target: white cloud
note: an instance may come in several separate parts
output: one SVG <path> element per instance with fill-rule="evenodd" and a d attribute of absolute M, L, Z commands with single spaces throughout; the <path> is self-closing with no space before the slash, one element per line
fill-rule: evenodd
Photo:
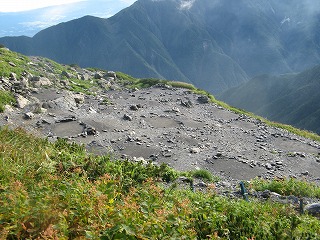
<path fill-rule="evenodd" d="M 19 24 L 24 26 L 28 28 L 35 29 L 43 29 L 51 26 L 57 24 L 67 16 L 60 15 L 56 15 L 49 18 L 35 21 L 25 22 L 19 23 Z"/>
<path fill-rule="evenodd" d="M 60 5 L 72 3 L 84 1 L 88 1 L 86 0 L 41 0 L 43 1 L 35 0 L 1 0 L 1 5 L 0 12 L 18 12 L 25 11 L 42 8 L 51 6 L 55 6 Z"/>
<path fill-rule="evenodd" d="M 180 7 L 181 10 L 189 10 L 193 5 L 195 1 L 196 0 L 181 0 Z"/>
<path fill-rule="evenodd" d="M 135 2 L 137 1 L 135 0 L 121 0 L 119 1 L 123 2 L 127 4 L 131 4 L 130 5 Z"/>

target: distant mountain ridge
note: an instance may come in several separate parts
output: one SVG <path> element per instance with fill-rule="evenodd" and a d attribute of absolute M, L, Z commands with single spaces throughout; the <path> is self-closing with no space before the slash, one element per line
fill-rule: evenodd
<path fill-rule="evenodd" d="M 289 124 L 302 129 L 306 129 L 320 134 L 320 65 L 297 74 L 291 74 L 276 76 L 265 75 L 256 77 L 246 83 L 234 88 L 228 90 L 222 94 L 219 98 L 231 105 L 248 110 L 271 120 L 284 123 Z"/>
<path fill-rule="evenodd" d="M 136 77 L 153 77 L 190 82 L 203 89 L 215 94 L 243 83 L 253 76 L 266 73 L 275 74 L 301 71 L 320 62 L 319 33 L 319 13 L 316 7 L 312 8 L 310 4 L 320 4 L 313 0 L 302 1 L 294 0 L 285 0 L 280 2 L 275 0 L 232 0 L 228 1 L 214 0 L 196 0 L 192 1 L 178 0 L 139 0 L 128 8 L 123 10 L 111 18 L 104 19 L 87 16 L 79 19 L 57 25 L 41 31 L 32 38 L 24 37 L 10 37 L 0 38 L 0 42 L 13 50 L 28 55 L 38 55 L 48 57 L 62 63 L 76 63 L 83 67 L 97 67 L 126 72 Z"/>
<path fill-rule="evenodd" d="M 129 5 L 135 0 L 118 1 L 120 0 L 92 0 L 90 1 L 79 1 L 71 3 L 67 3 L 60 5 L 56 5 L 32 10 L 13 12 L 3 12 L 3 8 L 0 9 L 0 37 L 9 36 L 27 36 L 32 37 L 40 31 L 44 29 L 62 22 L 66 22 L 81 17 L 85 15 L 89 15 L 106 18 L 112 16 Z M 17 5 L 15 10 L 20 9 Z"/>

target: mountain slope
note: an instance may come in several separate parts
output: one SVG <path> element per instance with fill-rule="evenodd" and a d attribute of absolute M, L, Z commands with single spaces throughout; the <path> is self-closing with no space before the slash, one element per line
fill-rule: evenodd
<path fill-rule="evenodd" d="M 238 87 L 230 89 L 223 93 L 220 97 L 220 99 L 228 103 L 237 107 L 242 108 L 260 115 L 266 117 L 271 120 L 286 123 L 303 129 L 307 129 L 315 132 L 320 133 L 320 109 L 319 105 L 320 101 L 320 97 L 319 93 L 320 87 L 320 65 L 313 68 L 297 74 L 284 75 L 278 76 L 272 76 L 266 75 L 257 77 Z"/>
<path fill-rule="evenodd" d="M 191 82 L 210 91 L 218 91 L 239 84 L 247 79 L 246 74 L 237 63 L 229 57 L 211 40 L 211 36 L 196 18 L 187 11 L 181 11 L 178 7 L 178 3 L 174 1 L 162 1 L 158 2 L 146 1 L 139 1 L 110 19 L 103 19 L 88 17 L 55 26 L 42 31 L 29 40 L 33 45 L 27 48 L 19 47 L 19 51 L 29 55 L 42 55 L 63 63 L 76 63 L 82 66 L 92 66 L 124 71 L 138 77 L 156 77 Z M 14 38 L 2 38 L 0 42 L 14 50 L 18 48 L 11 44 Z M 203 45 L 203 39 L 208 39 L 204 49 Z"/>
<path fill-rule="evenodd" d="M 63 63 L 75 63 L 85 67 L 91 66 L 118 70 L 126 72 L 137 77 L 156 77 L 191 82 L 197 86 L 213 93 L 217 93 L 242 83 L 256 75 L 268 73 L 275 74 L 301 71 L 317 64 L 320 60 L 320 49 L 317 43 L 319 39 L 319 3 L 315 0 L 302 1 L 250 0 L 232 0 L 228 1 L 212 0 L 196 0 L 192 1 L 178 0 L 139 0 L 130 7 L 107 19 L 87 17 L 54 26 L 40 32 L 32 38 L 0 38 L 0 42 L 10 48 L 28 55 L 42 55 Z"/>

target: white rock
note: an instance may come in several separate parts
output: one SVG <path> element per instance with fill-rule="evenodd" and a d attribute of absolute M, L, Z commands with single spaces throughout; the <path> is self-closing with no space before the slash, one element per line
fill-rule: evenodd
<path fill-rule="evenodd" d="M 17 96 L 16 94 L 17 107 L 19 108 L 23 108 L 29 104 L 30 104 L 30 101 L 22 96 L 18 94 Z"/>

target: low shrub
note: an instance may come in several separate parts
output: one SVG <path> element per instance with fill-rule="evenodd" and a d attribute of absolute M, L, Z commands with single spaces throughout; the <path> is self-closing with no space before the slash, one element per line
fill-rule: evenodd
<path fill-rule="evenodd" d="M 191 177 L 195 178 L 199 178 L 204 180 L 205 181 L 211 182 L 215 182 L 219 181 L 219 178 L 218 177 L 214 177 L 211 172 L 210 172 L 207 170 L 203 169 L 199 169 L 199 170 L 190 171 L 189 173 Z"/>
<path fill-rule="evenodd" d="M 298 215 L 291 206 L 269 202 L 264 203 L 253 200 L 249 202 L 217 196 L 215 191 L 204 193 L 187 190 L 167 188 L 164 182 L 174 180 L 180 174 L 166 165 L 157 166 L 118 160 L 113 161 L 111 156 L 95 156 L 88 154 L 83 146 L 60 139 L 53 144 L 44 139 L 38 139 L 19 129 L 13 131 L 6 128 L 0 128 L 0 236 L 4 239 L 162 239 L 320 239 L 320 223 L 317 219 L 307 215 Z M 196 175 L 210 179 L 206 171 L 197 171 Z"/>
<path fill-rule="evenodd" d="M 313 183 L 307 182 L 308 181 L 299 180 L 292 178 L 280 179 L 266 180 L 259 178 L 255 178 L 251 183 L 251 187 L 256 190 L 259 191 L 269 190 L 277 193 L 283 195 L 287 196 L 292 195 L 300 197 L 313 197 L 320 198 L 320 187 Z"/>

